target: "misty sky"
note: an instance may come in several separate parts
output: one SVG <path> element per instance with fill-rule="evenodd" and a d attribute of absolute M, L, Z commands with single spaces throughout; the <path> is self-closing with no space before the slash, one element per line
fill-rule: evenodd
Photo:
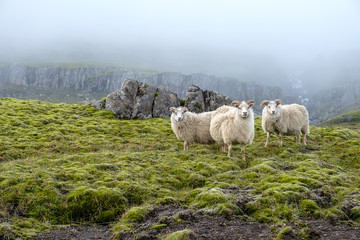
<path fill-rule="evenodd" d="M 191 0 L 32 0 L 0 0 L 0 58 L 7 59 L 34 54 L 46 56 L 51 51 L 55 54 L 70 54 L 76 48 L 83 49 L 90 48 L 94 52 L 115 52 L 121 55 L 121 49 L 130 49 L 141 58 L 142 51 L 149 50 L 152 54 L 160 56 L 172 55 L 171 61 L 182 59 L 180 55 L 195 50 L 214 53 L 213 57 L 220 52 L 234 53 L 243 52 L 270 55 L 283 62 L 296 61 L 309 61 L 320 55 L 325 56 L 344 51 L 358 51 L 360 47 L 360 1 L 355 0 Z M 142 61 L 151 61 L 151 59 L 144 57 Z"/>

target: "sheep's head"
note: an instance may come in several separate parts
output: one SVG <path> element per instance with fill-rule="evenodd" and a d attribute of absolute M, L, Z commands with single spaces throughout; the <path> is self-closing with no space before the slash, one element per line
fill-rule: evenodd
<path fill-rule="evenodd" d="M 250 114 L 249 110 L 255 103 L 255 101 L 253 100 L 247 100 L 249 101 L 244 102 L 246 101 L 239 102 L 241 101 L 233 101 L 231 104 L 231 106 L 235 107 L 240 110 L 241 117 L 245 118 L 249 116 Z"/>
<path fill-rule="evenodd" d="M 282 101 L 283 100 L 277 99 L 273 101 L 265 100 L 260 103 L 260 106 L 264 105 L 269 114 L 273 115 L 277 115 L 279 111 L 279 106 L 283 104 Z"/>
<path fill-rule="evenodd" d="M 170 110 L 172 113 L 173 116 L 174 114 L 174 119 L 179 122 L 183 120 L 185 117 L 185 113 L 189 110 L 185 107 L 180 107 L 174 108 L 176 107 L 171 107 Z"/>

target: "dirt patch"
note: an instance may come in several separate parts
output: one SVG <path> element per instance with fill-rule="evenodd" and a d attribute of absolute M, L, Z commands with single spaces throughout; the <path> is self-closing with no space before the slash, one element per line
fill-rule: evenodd
<path fill-rule="evenodd" d="M 164 207 L 155 209 L 149 213 L 145 222 L 136 224 L 135 229 L 136 233 L 122 233 L 118 238 L 125 240 L 135 239 L 142 240 L 155 240 L 160 239 L 159 236 L 164 236 L 172 232 L 189 229 L 195 234 L 190 239 L 203 240 L 239 240 L 243 239 L 262 240 L 275 239 L 277 235 L 270 231 L 270 225 L 244 221 L 244 219 L 239 219 L 222 216 L 212 216 L 207 213 L 196 213 L 188 209 L 184 209 L 175 207 Z M 63 229 L 42 233 L 31 240 L 63 240 L 67 239 L 78 240 L 90 240 L 94 239 L 107 240 L 112 239 L 111 230 L 109 226 L 101 227 L 77 226 L 70 226 Z M 333 224 L 329 222 L 321 220 L 305 222 L 309 227 L 307 233 L 310 239 L 329 240 L 347 239 L 350 240 L 358 240 L 360 235 L 360 227 L 353 227 L 343 224 Z M 302 239 L 296 232 L 291 232 L 282 236 L 285 239 Z M 154 227 L 155 226 L 163 226 L 161 227 Z"/>
<path fill-rule="evenodd" d="M 110 227 L 107 226 L 103 227 L 81 226 L 68 226 L 63 229 L 57 230 L 52 230 L 47 232 L 43 232 L 39 234 L 34 238 L 31 238 L 31 240 L 86 240 L 91 240 L 95 239 L 100 240 L 108 240 L 112 239 L 112 235 Z"/>
<path fill-rule="evenodd" d="M 242 220 L 223 216 L 214 216 L 204 213 L 195 213 L 190 210 L 178 208 L 159 208 L 152 212 L 144 223 L 137 224 L 135 228 L 138 233 L 122 233 L 119 239 L 129 240 L 134 238 L 134 236 L 142 240 L 154 240 L 169 233 L 186 229 L 190 229 L 195 233 L 195 237 L 191 238 L 202 240 L 217 239 L 219 240 L 224 239 L 228 240 L 251 239 L 255 240 L 260 239 L 266 240 L 274 237 L 268 225 L 251 222 L 246 222 Z M 154 226 L 162 226 L 165 228 L 158 229 L 154 229 Z"/>
<path fill-rule="evenodd" d="M 328 222 L 318 220 L 320 221 L 313 221 L 307 222 L 307 223 L 311 229 L 313 237 L 315 237 L 312 239 L 325 240 L 337 240 L 341 239 L 354 240 L 359 240 L 360 238 L 360 227 L 351 227 L 344 224 L 332 224 Z"/>

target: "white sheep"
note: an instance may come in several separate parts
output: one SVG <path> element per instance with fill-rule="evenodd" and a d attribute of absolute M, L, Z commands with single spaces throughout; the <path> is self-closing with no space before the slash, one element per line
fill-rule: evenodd
<path fill-rule="evenodd" d="M 210 112 L 199 113 L 199 114 L 191 112 L 185 107 L 171 107 L 170 110 L 172 114 L 170 118 L 171 120 L 171 126 L 173 131 L 178 139 L 184 140 L 184 150 L 189 150 L 189 144 L 194 142 L 207 144 L 210 143 L 214 143 L 214 141 L 210 134 L 210 125 L 211 117 L 214 111 Z"/>
<path fill-rule="evenodd" d="M 284 105 L 280 99 L 275 99 L 277 100 L 271 101 L 265 100 L 260 103 L 260 106 L 265 105 L 265 106 L 262 112 L 262 127 L 263 131 L 267 133 L 267 136 L 265 146 L 265 148 L 268 144 L 271 133 L 275 133 L 279 135 L 279 139 L 280 141 L 279 146 L 283 146 L 282 137 L 283 135 L 296 136 L 297 143 L 300 143 L 300 133 L 304 134 L 303 135 L 303 144 L 306 145 L 306 135 L 309 134 L 309 120 L 308 113 L 305 107 L 301 105 L 295 104 L 288 105 Z"/>
<path fill-rule="evenodd" d="M 256 102 L 252 100 L 245 102 L 233 101 L 231 104 L 232 107 L 221 107 L 216 110 L 212 117 L 210 125 L 210 133 L 212 137 L 215 141 L 219 142 L 221 150 L 225 151 L 225 143 L 228 147 L 228 157 L 230 157 L 233 143 L 238 143 L 242 145 L 241 152 L 242 150 L 242 159 L 246 161 L 245 152 L 245 146 L 248 144 L 252 144 L 254 137 L 254 115 L 252 107 Z"/>

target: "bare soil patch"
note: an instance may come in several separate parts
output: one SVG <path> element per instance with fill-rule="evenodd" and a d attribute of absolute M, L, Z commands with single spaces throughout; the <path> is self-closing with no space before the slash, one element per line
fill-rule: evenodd
<path fill-rule="evenodd" d="M 153 240 L 160 239 L 159 236 L 164 236 L 169 233 L 186 229 L 192 230 L 195 234 L 190 237 L 191 240 L 242 240 L 240 239 L 262 240 L 275 239 L 277 235 L 270 231 L 270 225 L 253 222 L 249 222 L 239 219 L 222 216 L 213 216 L 203 213 L 195 213 L 190 210 L 173 207 L 154 209 L 147 217 L 146 222 L 135 224 L 136 233 L 125 233 L 121 234 L 120 239 L 128 240 L 132 239 L 147 240 Z M 108 240 L 112 239 L 112 235 L 110 226 L 95 227 L 85 226 L 70 226 L 60 230 L 54 230 L 47 232 L 41 233 L 31 240 L 63 240 L 67 239 L 78 240 L 88 240 L 95 239 Z M 336 240 L 341 239 L 356 240 L 360 239 L 360 228 L 348 226 L 344 224 L 335 224 L 321 220 L 307 222 L 309 229 L 309 235 L 310 239 L 328 240 Z M 302 239 L 293 232 L 287 235 L 283 235 L 284 239 Z M 152 227 L 160 224 L 166 224 L 166 227 L 159 229 L 152 229 Z M 173 221 L 175 215 L 180 221 Z"/>

